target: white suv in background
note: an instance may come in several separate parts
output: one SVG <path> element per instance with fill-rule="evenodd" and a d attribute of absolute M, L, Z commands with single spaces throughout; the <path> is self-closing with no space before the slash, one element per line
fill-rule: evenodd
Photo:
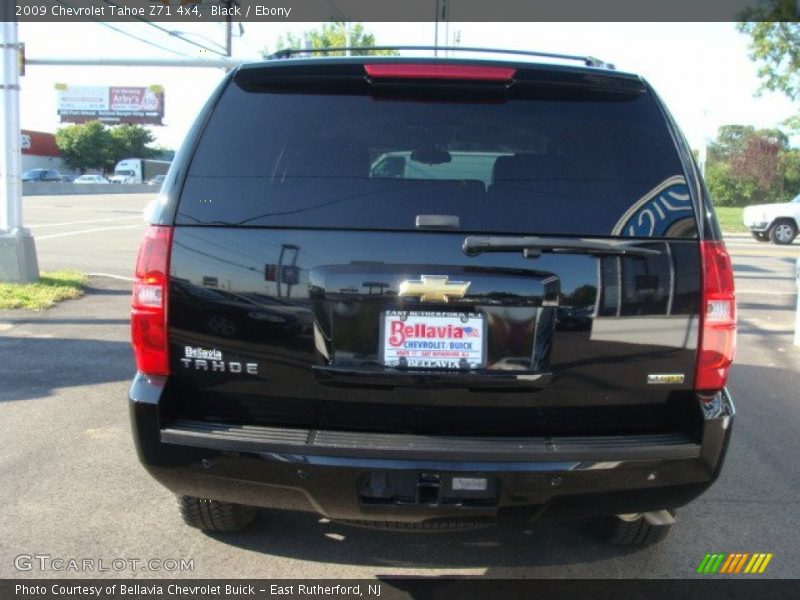
<path fill-rule="evenodd" d="M 769 241 L 778 244 L 791 244 L 797 235 L 800 221 L 800 193 L 791 202 L 754 205 L 745 208 L 743 214 L 743 222 L 748 228 L 756 240 L 764 242 Z"/>

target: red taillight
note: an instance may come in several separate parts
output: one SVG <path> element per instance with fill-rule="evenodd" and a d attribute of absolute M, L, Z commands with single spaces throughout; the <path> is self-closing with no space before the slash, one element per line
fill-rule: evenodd
<path fill-rule="evenodd" d="M 172 227 L 150 226 L 147 230 L 140 246 L 136 265 L 131 306 L 131 322 L 132 342 L 137 368 L 140 372 L 152 375 L 169 375 L 169 369 L 166 308 L 169 267 L 169 256 L 172 238 Z"/>
<path fill-rule="evenodd" d="M 734 358 L 736 339 L 736 308 L 733 271 L 731 260 L 722 241 L 702 241 L 700 245 L 702 267 L 703 295 L 700 318 L 700 332 L 699 349 L 694 389 L 704 395 L 709 395 L 723 388 L 727 380 L 729 368 Z"/>
<path fill-rule="evenodd" d="M 384 63 L 382 64 L 369 64 L 363 65 L 368 76 L 376 78 L 399 78 L 432 79 L 479 80 L 488 81 L 510 81 L 516 72 L 515 68 L 474 65 L 457 65 L 393 63 Z"/>

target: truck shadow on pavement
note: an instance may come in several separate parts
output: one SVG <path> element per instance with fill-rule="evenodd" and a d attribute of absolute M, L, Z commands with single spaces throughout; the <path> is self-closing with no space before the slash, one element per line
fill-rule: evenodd
<path fill-rule="evenodd" d="M 49 318 L 45 321 L 50 325 L 129 325 L 130 319 L 126 318 Z M 27 317 L 21 317 L 19 318 L 4 318 L 2 322 L 14 325 L 20 325 L 24 324 L 35 323 L 35 319 Z"/>
<path fill-rule="evenodd" d="M 129 342 L 92 339 L 70 339 L 43 337 L 18 337 L 5 335 L 0 338 L 0 381 L 4 382 L 0 388 L 0 401 L 33 399 L 49 396 L 56 389 L 77 386 L 83 386 L 129 380 L 133 373 L 131 349 Z"/>
<path fill-rule="evenodd" d="M 247 531 L 237 534 L 207 534 L 221 542 L 259 553 L 330 564 L 423 569 L 462 568 L 493 568 L 575 564 L 599 561 L 640 552 L 652 552 L 654 549 L 633 549 L 609 545 L 590 536 L 587 519 L 571 519 L 558 515 L 549 515 L 530 523 L 518 522 L 512 523 L 504 522 L 485 528 L 459 532 L 396 532 L 357 527 L 329 521 L 316 515 L 294 512 L 261 511 L 257 520 Z"/>

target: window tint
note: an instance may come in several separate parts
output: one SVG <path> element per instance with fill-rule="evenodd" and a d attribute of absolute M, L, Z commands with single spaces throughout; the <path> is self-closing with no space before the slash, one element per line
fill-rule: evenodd
<path fill-rule="evenodd" d="M 690 198 L 676 151 L 663 118 L 651 95 L 554 97 L 485 102 L 429 101 L 341 94 L 275 93 L 242 89 L 234 80 L 221 98 L 203 134 L 188 173 L 176 219 L 177 224 L 222 224 L 346 228 L 414 229 L 417 214 L 458 215 L 462 230 L 478 232 L 656 237 L 692 237 L 696 235 Z"/>

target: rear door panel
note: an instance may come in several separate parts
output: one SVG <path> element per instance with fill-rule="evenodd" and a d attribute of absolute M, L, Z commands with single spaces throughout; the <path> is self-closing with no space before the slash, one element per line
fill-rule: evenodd
<path fill-rule="evenodd" d="M 421 232 L 308 231 L 252 228 L 177 227 L 171 261 L 170 332 L 173 382 L 183 400 L 180 412 L 209 419 L 403 431 L 469 431 L 487 433 L 543 431 L 556 422 L 562 428 L 581 430 L 593 418 L 598 423 L 627 406 L 631 419 L 641 411 L 641 425 L 672 402 L 691 395 L 697 337 L 696 301 L 699 291 L 699 259 L 692 241 L 653 242 L 648 246 L 662 251 L 650 258 L 544 254 L 531 260 L 516 252 L 468 257 L 461 250 L 463 233 Z M 477 311 L 487 316 L 487 362 L 485 375 L 549 375 L 541 381 L 488 389 L 474 377 L 458 385 L 431 377 L 417 385 L 380 363 L 380 316 L 386 310 Z M 400 282 L 424 275 L 448 275 L 452 280 L 472 282 L 464 298 L 432 303 L 398 296 Z M 652 374 L 682 375 L 683 383 L 651 384 L 647 379 Z M 361 378 L 320 379 L 319 370 L 342 374 L 360 370 Z M 570 407 L 583 409 L 565 421 L 558 416 Z"/>

